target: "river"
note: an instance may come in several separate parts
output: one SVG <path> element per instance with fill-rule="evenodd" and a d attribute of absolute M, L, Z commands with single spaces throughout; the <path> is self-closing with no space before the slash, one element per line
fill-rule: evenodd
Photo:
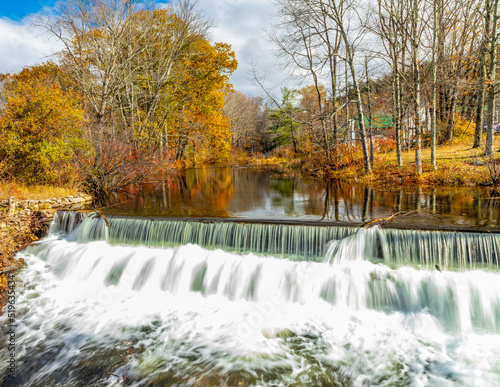
<path fill-rule="evenodd" d="M 378 190 L 362 185 L 283 179 L 242 169 L 193 169 L 174 179 L 137 188 L 129 198 L 117 197 L 117 203 L 101 210 L 106 216 L 58 212 L 48 236 L 19 253 L 29 265 L 16 276 L 15 350 L 0 346 L 0 358 L 7 359 L 15 353 L 16 377 L 9 378 L 6 360 L 0 371 L 2 383 L 15 386 L 483 386 L 500 386 L 500 293 L 498 209 L 495 192 L 475 189 L 419 190 Z M 391 224 L 359 228 L 362 224 L 398 213 Z M 5 313 L 1 322 L 9 324 Z"/>

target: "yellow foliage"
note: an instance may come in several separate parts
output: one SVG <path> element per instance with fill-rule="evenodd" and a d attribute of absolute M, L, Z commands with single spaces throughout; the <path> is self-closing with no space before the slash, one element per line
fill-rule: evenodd
<path fill-rule="evenodd" d="M 455 124 L 455 133 L 457 137 L 461 137 L 465 135 L 468 136 L 473 136 L 475 131 L 475 124 L 473 121 L 469 121 L 467 120 L 462 117 L 458 116 L 456 119 Z"/>
<path fill-rule="evenodd" d="M 3 76 L 3 96 L 5 103 L 0 116 L 0 157 L 3 161 L 2 177 L 17 178 L 31 183 L 43 181 L 47 182 L 52 181 L 59 177 L 57 167 L 72 157 L 72 146 L 82 145 L 79 138 L 83 115 L 77 95 L 69 91 L 63 91 L 58 80 L 59 68 L 53 64 L 47 64 L 26 68 L 18 74 Z"/>

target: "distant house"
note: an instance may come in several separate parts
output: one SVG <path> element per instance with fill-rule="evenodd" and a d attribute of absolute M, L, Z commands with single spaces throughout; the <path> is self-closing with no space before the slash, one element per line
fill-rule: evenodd
<path fill-rule="evenodd" d="M 385 114 L 376 114 L 372 116 L 373 140 L 375 143 L 381 140 L 385 140 L 390 138 L 386 136 L 385 130 L 393 127 L 393 120 L 391 115 Z M 348 139 L 343 142 L 354 146 L 359 138 L 358 133 L 357 119 L 351 119 L 348 124 Z M 369 119 L 367 115 L 364 115 L 364 120 L 367 137 L 369 134 Z"/>
<path fill-rule="evenodd" d="M 381 131 L 381 130 L 389 128 L 392 128 L 393 124 L 393 119 L 391 115 L 385 114 L 374 114 L 372 117 L 372 126 L 375 132 Z M 369 119 L 367 115 L 364 116 L 365 125 L 368 129 L 369 123 Z"/>

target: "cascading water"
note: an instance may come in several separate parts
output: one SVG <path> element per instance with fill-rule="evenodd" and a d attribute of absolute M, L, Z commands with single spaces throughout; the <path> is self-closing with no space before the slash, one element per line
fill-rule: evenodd
<path fill-rule="evenodd" d="M 53 223 L 52 221 L 49 232 L 51 234 L 70 234 L 79 224 L 86 215 L 87 214 L 77 212 L 57 211 L 54 215 Z"/>
<path fill-rule="evenodd" d="M 112 244 L 141 245 L 151 247 L 170 247 L 191 243 L 211 249 L 216 248 L 243 253 L 252 252 L 258 254 L 285 256 L 295 260 L 322 261 L 329 248 L 329 241 L 340 241 L 356 233 L 355 240 L 370 244 L 364 251 L 357 253 L 376 261 L 383 261 L 390 266 L 411 265 L 419 265 L 434 268 L 435 264 L 451 268 L 482 268 L 487 267 L 497 270 L 500 258 L 500 234 L 387 229 L 372 228 L 372 230 L 347 227 L 254 223 L 182 221 L 110 217 L 106 220 L 102 217 L 88 216 L 69 238 L 82 242 L 104 240 Z M 345 241 L 333 244 L 342 249 L 349 245 L 351 249 L 360 250 L 359 244 Z M 343 256 L 352 256 L 352 252 L 345 252 Z M 360 235 L 369 235 L 366 241 Z"/>
<path fill-rule="evenodd" d="M 310 230 L 241 224 L 183 224 L 175 222 L 122 219 L 109 219 L 108 242 L 104 235 L 105 220 L 88 217 L 68 235 L 52 234 L 21 253 L 28 262 L 28 268 L 18 275 L 17 377 L 11 385 L 48 386 L 130 385 L 135 386 L 372 386 L 500 386 L 500 274 L 485 262 L 490 271 L 475 270 L 443 271 L 419 269 L 403 265 L 404 241 L 412 234 L 396 231 L 392 234 L 378 228 L 336 231 L 321 227 Z M 481 251 L 488 243 L 455 235 L 455 241 L 442 249 L 440 254 L 468 251 Z M 400 252 L 399 268 L 392 269 L 376 260 L 390 262 L 393 251 Z M 389 246 L 398 234 L 400 243 L 397 249 Z M 0 351 L 4 360 L 9 353 L 3 344 Z M 466 266 L 482 263 L 468 258 Z M 288 238 L 283 244 L 271 238 Z M 0 369 L 0 376 L 6 381 L 5 369 Z M 53 230 L 63 229 L 55 223 Z M 313 259 L 305 260 L 309 251 Z"/>

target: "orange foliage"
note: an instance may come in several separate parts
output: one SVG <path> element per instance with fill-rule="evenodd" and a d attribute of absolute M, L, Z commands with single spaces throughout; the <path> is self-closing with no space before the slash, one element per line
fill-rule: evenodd
<path fill-rule="evenodd" d="M 180 107 L 178 111 L 179 115 L 174 127 L 178 137 L 182 136 L 188 139 L 184 145 L 186 154 L 191 164 L 222 160 L 228 157 L 230 149 L 230 134 L 228 122 L 222 111 L 225 94 L 232 90 L 232 86 L 229 82 L 229 75 L 237 68 L 237 62 L 234 53 L 231 49 L 230 45 L 222 43 L 216 43 L 212 45 L 206 40 L 200 40 L 192 48 L 195 54 L 186 58 L 185 66 L 187 67 L 177 93 L 174 97 Z"/>

